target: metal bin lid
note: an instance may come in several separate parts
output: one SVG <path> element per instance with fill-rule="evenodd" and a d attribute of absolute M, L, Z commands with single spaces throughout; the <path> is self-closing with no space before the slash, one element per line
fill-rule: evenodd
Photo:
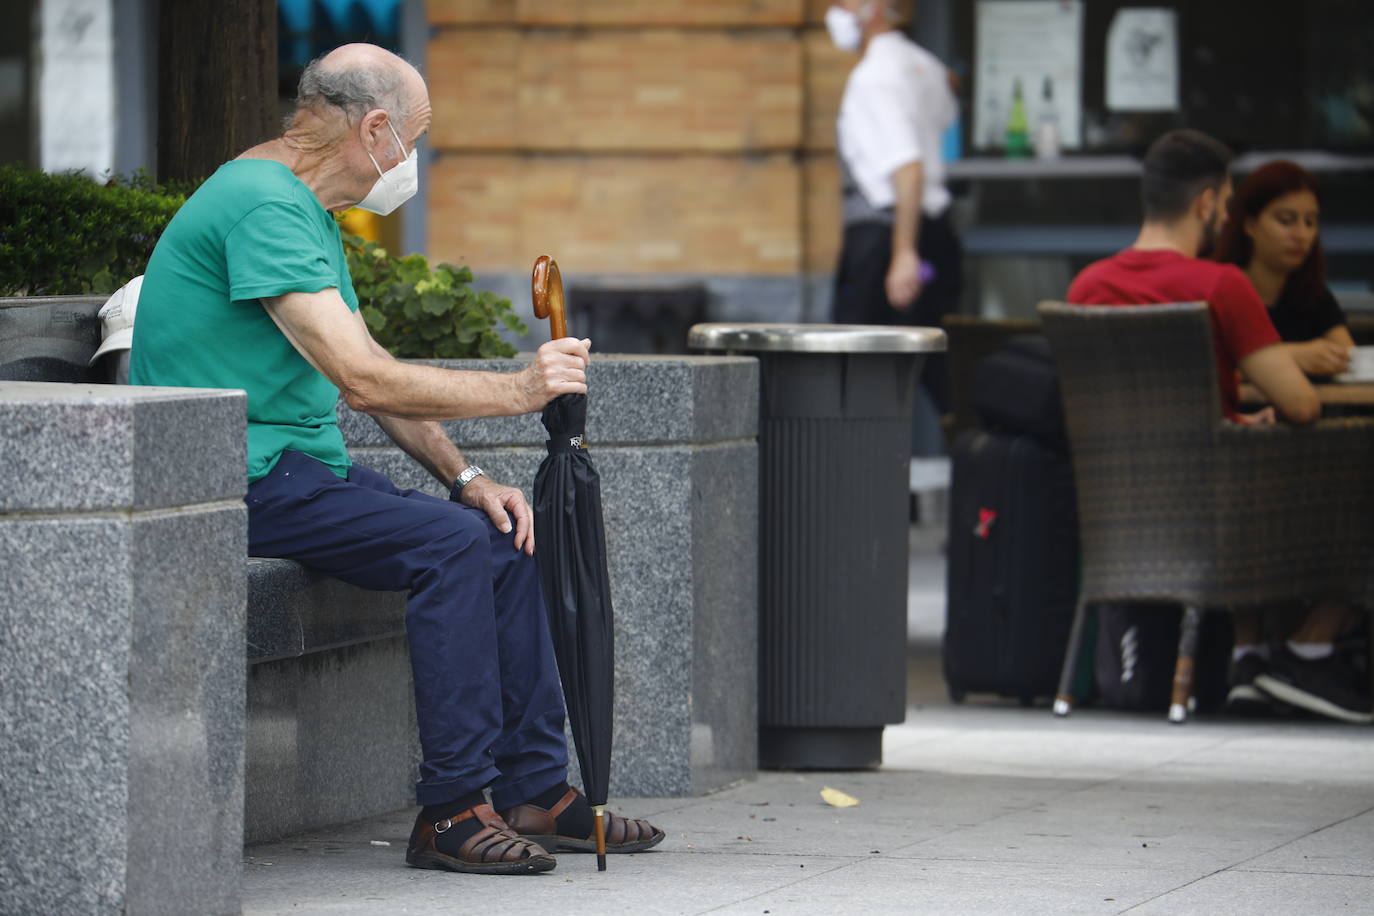
<path fill-rule="evenodd" d="M 946 348 L 946 333 L 939 328 L 872 325 L 758 323 L 702 323 L 692 326 L 688 335 L 688 348 L 700 350 L 760 352 L 854 353 L 922 353 L 943 352 Z"/>

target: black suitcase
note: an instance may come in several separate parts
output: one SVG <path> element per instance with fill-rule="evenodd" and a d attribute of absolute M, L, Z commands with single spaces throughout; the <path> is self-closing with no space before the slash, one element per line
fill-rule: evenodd
<path fill-rule="evenodd" d="M 1077 597 L 1078 547 L 1075 494 L 1069 459 L 1028 437 L 971 430 L 960 436 L 953 450 L 948 542 L 946 627 L 943 646 L 944 672 L 951 698 L 959 703 L 967 693 L 990 692 L 1017 698 L 1027 706 L 1037 697 L 1054 696 Z"/>

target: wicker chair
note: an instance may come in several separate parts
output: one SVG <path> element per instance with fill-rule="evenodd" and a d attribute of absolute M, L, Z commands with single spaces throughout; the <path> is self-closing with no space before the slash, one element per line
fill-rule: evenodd
<path fill-rule="evenodd" d="M 1044 302 L 1039 308 L 1059 371 L 1078 494 L 1083 580 L 1054 712 L 1067 716 L 1088 605 L 1098 602 L 1158 600 L 1182 604 L 1184 616 L 1169 719 L 1184 722 L 1191 707 L 1193 658 L 1202 611 L 1291 599 L 1340 598 L 1368 607 L 1374 562 L 1374 422 L 1367 419 L 1323 420 L 1311 426 L 1248 427 L 1221 418 L 1209 313 L 1205 304 L 1086 307 Z"/>

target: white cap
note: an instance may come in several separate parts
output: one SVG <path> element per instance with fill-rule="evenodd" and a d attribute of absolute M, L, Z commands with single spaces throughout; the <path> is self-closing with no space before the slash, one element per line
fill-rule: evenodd
<path fill-rule="evenodd" d="M 141 274 L 131 280 L 113 294 L 102 306 L 98 313 L 102 323 L 102 342 L 90 361 L 90 365 L 107 353 L 117 350 L 130 350 L 132 345 L 133 329 L 138 300 L 143 279 Z"/>

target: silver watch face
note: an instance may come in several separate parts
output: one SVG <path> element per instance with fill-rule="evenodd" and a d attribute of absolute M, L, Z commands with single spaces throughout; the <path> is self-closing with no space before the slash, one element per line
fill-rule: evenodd
<path fill-rule="evenodd" d="M 460 473 L 458 480 L 459 486 L 464 486 L 469 483 L 478 476 L 484 476 L 484 473 L 478 466 L 470 466 Z"/>

